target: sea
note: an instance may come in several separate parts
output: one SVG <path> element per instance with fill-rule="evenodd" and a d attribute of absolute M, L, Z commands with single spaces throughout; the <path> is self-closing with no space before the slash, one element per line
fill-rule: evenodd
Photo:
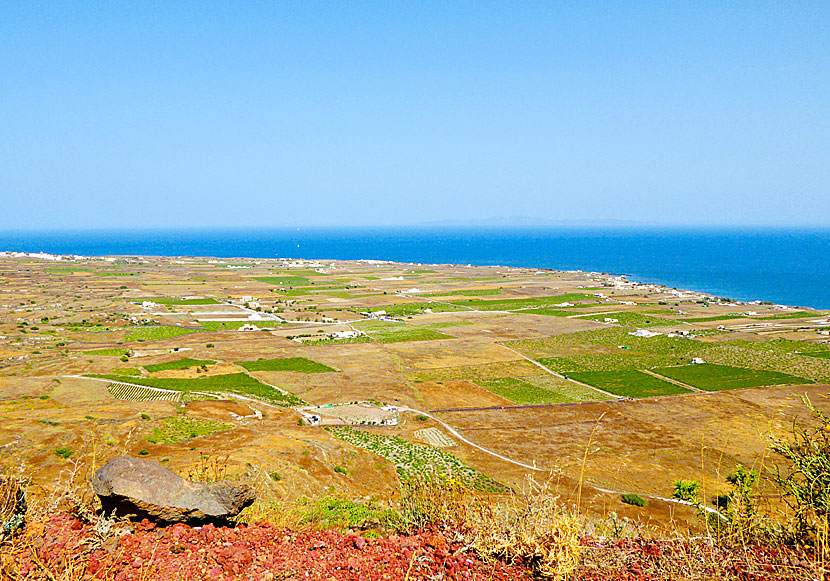
<path fill-rule="evenodd" d="M 689 228 L 578 227 L 354 227 L 350 228 L 308 228 L 177 230 L 12 231 L 0 232 L 0 250 L 89 256 L 133 255 L 324 259 L 368 259 L 427 264 L 493 265 L 600 272 L 629 276 L 631 280 L 702 292 L 741 301 L 763 301 L 830 310 L 830 228 L 799 229 L 743 228 L 739 229 Z"/>

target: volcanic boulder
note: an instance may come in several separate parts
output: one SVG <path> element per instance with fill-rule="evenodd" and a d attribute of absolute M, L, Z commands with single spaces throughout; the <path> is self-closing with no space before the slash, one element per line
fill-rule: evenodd
<path fill-rule="evenodd" d="M 93 491 L 99 496 L 105 513 L 149 519 L 164 524 L 178 522 L 194 525 L 210 522 L 222 523 L 254 502 L 256 492 L 249 486 L 223 482 L 204 484 L 192 482 L 181 477 L 155 461 L 125 456 L 121 456 L 109 462 L 96 471 L 92 479 Z"/>

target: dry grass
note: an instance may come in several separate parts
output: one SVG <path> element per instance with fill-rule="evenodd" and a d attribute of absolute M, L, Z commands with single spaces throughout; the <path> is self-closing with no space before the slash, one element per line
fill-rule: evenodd
<path fill-rule="evenodd" d="M 577 512 L 567 509 L 552 492 L 552 478 L 540 484 L 531 479 L 527 480 L 523 490 L 502 495 L 485 495 L 466 487 L 459 481 L 449 478 L 437 478 L 430 480 L 418 480 L 405 485 L 402 495 L 403 517 L 415 526 L 439 525 L 456 530 L 463 538 L 464 542 L 482 554 L 529 567 L 541 578 L 564 580 L 572 575 L 580 562 L 580 538 L 582 519 Z"/>

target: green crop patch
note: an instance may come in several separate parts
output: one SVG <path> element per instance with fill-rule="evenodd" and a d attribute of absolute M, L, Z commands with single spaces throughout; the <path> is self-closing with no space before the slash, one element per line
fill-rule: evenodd
<path fill-rule="evenodd" d="M 193 367 L 200 367 L 215 364 L 215 360 L 198 360 L 185 357 L 177 360 L 159 364 L 145 365 L 144 367 L 147 371 L 152 373 L 169 370 L 178 370 L 187 369 Z"/>
<path fill-rule="evenodd" d="M 502 290 L 501 288 L 489 288 L 487 289 L 472 289 L 437 292 L 423 294 L 419 296 L 430 297 L 453 296 L 493 296 L 501 294 Z"/>
<path fill-rule="evenodd" d="M 772 315 L 757 317 L 752 317 L 762 320 L 794 319 L 820 316 L 823 314 L 820 312 L 813 312 L 798 311 L 794 312 L 789 312 L 777 313 Z"/>
<path fill-rule="evenodd" d="M 633 312 L 618 312 L 613 313 L 590 315 L 581 318 L 585 320 L 591 320 L 620 325 L 628 327 L 636 327 L 640 328 L 673 324 L 675 321 L 652 315 Z"/>
<path fill-rule="evenodd" d="M 227 430 L 232 427 L 222 423 L 204 419 L 191 418 L 185 417 L 175 417 L 166 419 L 161 427 L 154 428 L 152 434 L 146 438 L 148 442 L 156 444 L 168 444 L 180 442 L 221 431 Z"/>
<path fill-rule="evenodd" d="M 793 385 L 814 383 L 812 381 L 780 372 L 752 369 L 748 369 L 708 363 L 655 369 L 656 373 L 706 391 L 714 391 L 776 385 Z"/>
<path fill-rule="evenodd" d="M 706 317 L 700 317 L 686 318 L 680 319 L 681 322 L 690 323 L 706 322 L 724 320 L 728 320 L 735 319 L 744 318 L 744 315 L 740 313 L 735 313 L 733 314 L 728 314 Z"/>
<path fill-rule="evenodd" d="M 513 311 L 521 309 L 536 308 L 546 307 L 551 308 L 562 307 L 564 303 L 587 302 L 596 302 L 595 297 L 580 293 L 567 293 L 569 294 L 547 297 L 538 297 L 522 299 L 478 300 L 473 299 L 469 300 L 461 300 L 451 301 L 451 304 L 481 311 Z"/>
<path fill-rule="evenodd" d="M 129 354 L 129 350 L 122 348 L 103 348 L 105 349 L 100 349 L 85 351 L 80 352 L 85 355 L 102 356 L 110 356 L 119 357 Z"/>
<path fill-rule="evenodd" d="M 287 371 L 303 373 L 310 373 L 333 372 L 337 370 L 323 364 L 303 357 L 290 357 L 292 358 L 261 359 L 254 361 L 244 361 L 236 363 L 249 371 Z"/>
<path fill-rule="evenodd" d="M 224 392 L 256 397 L 277 405 L 290 406 L 305 403 L 301 399 L 293 394 L 279 390 L 263 383 L 244 373 L 202 376 L 198 378 L 156 378 L 140 377 L 130 378 L 129 382 L 133 384 L 185 392 L 207 392 L 211 393 Z M 118 382 L 124 378 L 116 375 L 93 375 L 93 377 L 108 379 Z"/>
<path fill-rule="evenodd" d="M 126 368 L 117 368 L 110 370 L 110 374 L 127 377 L 140 376 L 140 372 L 137 368 L 130 367 Z"/>
<path fill-rule="evenodd" d="M 813 352 L 807 352 L 801 354 L 803 355 L 817 358 L 830 359 L 830 351 L 817 351 Z"/>
<path fill-rule="evenodd" d="M 201 327 L 207 331 L 213 332 L 227 330 L 236 330 L 245 325 L 252 325 L 261 328 L 272 328 L 281 324 L 281 321 L 276 320 L 260 321 L 200 321 Z"/>
<path fill-rule="evenodd" d="M 282 276 L 260 277 L 254 277 L 254 280 L 277 286 L 293 287 L 300 286 L 306 286 L 310 284 L 310 280 L 304 276 L 295 276 Z"/>
<path fill-rule="evenodd" d="M 222 304 L 221 302 L 213 298 L 187 298 L 165 297 L 152 297 L 141 300 L 164 305 L 177 306 L 200 305 L 207 305 Z"/>
<path fill-rule="evenodd" d="M 599 401 L 608 399 L 608 397 L 596 391 L 577 384 L 562 382 L 558 384 L 547 381 L 548 377 L 513 377 L 486 379 L 478 379 L 474 382 L 481 387 L 514 403 L 521 405 L 553 404 L 586 401 Z"/>
<path fill-rule="evenodd" d="M 447 303 L 422 302 L 414 303 L 390 304 L 371 308 L 370 311 L 375 312 L 384 311 L 389 317 L 396 317 L 407 316 L 425 313 L 428 310 L 434 313 L 449 312 L 468 310 L 463 307 Z M 364 309 L 350 309 L 356 313 Z"/>
<path fill-rule="evenodd" d="M 374 341 L 382 343 L 388 343 L 445 339 L 451 339 L 452 337 L 443 333 L 426 328 L 414 327 L 399 322 L 381 321 L 365 321 L 363 322 L 355 323 L 354 327 L 362 331 Z"/>
<path fill-rule="evenodd" d="M 150 341 L 171 338 L 193 332 L 195 330 L 172 326 L 151 326 L 149 327 L 133 327 L 131 332 L 126 335 L 125 340 L 129 342 L 136 341 Z"/>
<path fill-rule="evenodd" d="M 593 386 L 608 392 L 625 397 L 638 398 L 677 394 L 690 393 L 687 389 L 667 381 L 652 376 L 637 370 L 616 370 L 614 371 L 591 371 L 566 373 L 567 376 L 576 380 Z"/>

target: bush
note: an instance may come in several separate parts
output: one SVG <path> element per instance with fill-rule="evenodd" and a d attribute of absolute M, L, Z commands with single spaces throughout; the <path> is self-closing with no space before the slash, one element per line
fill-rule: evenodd
<path fill-rule="evenodd" d="M 207 345 L 206 343 L 206 348 L 213 348 L 216 346 L 212 343 L 208 343 Z"/>
<path fill-rule="evenodd" d="M 673 497 L 679 500 L 695 504 L 699 504 L 698 493 L 701 484 L 695 481 L 679 480 L 674 483 Z"/>
<path fill-rule="evenodd" d="M 827 532 L 830 527 L 830 416 L 816 409 L 805 395 L 803 401 L 812 414 L 811 425 L 803 426 L 794 420 L 790 435 L 787 439 L 771 438 L 770 449 L 787 462 L 788 466 L 784 472 L 776 465 L 773 477 L 783 494 L 785 500 L 794 512 L 797 533 L 805 540 L 812 542 L 818 541 L 827 544 Z"/>
<path fill-rule="evenodd" d="M 55 452 L 56 455 L 62 458 L 67 459 L 73 454 L 73 450 L 70 449 L 65 447 L 61 447 L 56 449 Z"/>
<path fill-rule="evenodd" d="M 646 504 L 646 500 L 639 495 L 632 493 L 622 494 L 621 499 L 623 503 L 639 507 L 644 507 Z"/>
<path fill-rule="evenodd" d="M 334 472 L 341 474 L 345 476 L 347 473 L 347 471 L 342 467 L 338 465 L 334 467 Z"/>
<path fill-rule="evenodd" d="M 125 362 L 129 361 L 129 357 L 125 354 L 120 357 L 120 361 Z"/>

